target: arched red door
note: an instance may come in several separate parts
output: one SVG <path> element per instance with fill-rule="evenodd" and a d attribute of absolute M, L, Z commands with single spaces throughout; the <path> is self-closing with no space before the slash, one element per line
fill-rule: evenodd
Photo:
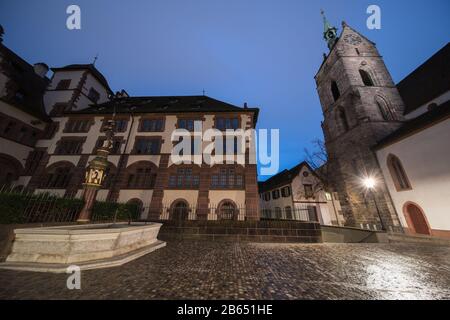
<path fill-rule="evenodd" d="M 423 212 L 418 206 L 412 203 L 408 203 L 406 206 L 405 210 L 407 215 L 409 219 L 408 219 L 414 232 L 418 234 L 430 235 L 431 234 L 427 221 Z"/>

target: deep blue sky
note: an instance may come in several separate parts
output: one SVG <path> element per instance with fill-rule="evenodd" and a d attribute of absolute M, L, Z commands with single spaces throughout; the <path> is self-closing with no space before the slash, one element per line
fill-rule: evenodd
<path fill-rule="evenodd" d="M 304 147 L 311 148 L 311 141 L 322 136 L 320 124 L 322 114 L 313 78 L 322 60 L 322 55 L 327 49 L 322 37 L 323 28 L 319 8 L 324 8 L 330 21 L 339 28 L 342 19 L 376 43 L 395 81 L 399 81 L 447 43 L 450 38 L 450 0 L 417 1 L 413 0 L 341 0 L 302 1 L 298 0 L 169 0 L 125 1 L 43 0 L 37 1 L 13 0 L 0 0 L 0 22 L 5 28 L 4 43 L 31 63 L 43 61 L 53 67 L 74 63 L 90 63 L 98 52 L 99 59 L 96 65 L 107 78 L 113 90 L 126 89 L 130 95 L 201 95 L 203 88 L 209 96 L 238 105 L 248 102 L 249 106 L 261 107 L 258 128 L 279 128 L 281 137 L 280 152 L 280 170 L 292 167 L 304 158 Z M 80 5 L 82 13 L 82 30 L 72 31 L 66 29 L 66 7 L 71 4 Z M 366 8 L 371 4 L 380 5 L 382 12 L 382 30 L 368 30 L 366 26 Z"/>

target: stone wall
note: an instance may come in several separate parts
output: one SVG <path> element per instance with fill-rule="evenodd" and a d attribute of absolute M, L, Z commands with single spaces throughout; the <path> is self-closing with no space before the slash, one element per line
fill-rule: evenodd
<path fill-rule="evenodd" d="M 262 221 L 167 221 L 163 222 L 158 238 L 162 240 L 185 239 L 196 240 L 219 241 L 267 242 L 298 243 L 322 243 L 321 228 L 319 223 L 309 222 L 285 221 Z"/>

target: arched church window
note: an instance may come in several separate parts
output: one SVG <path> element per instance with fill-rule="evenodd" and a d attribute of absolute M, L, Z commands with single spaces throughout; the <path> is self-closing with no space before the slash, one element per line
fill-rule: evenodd
<path fill-rule="evenodd" d="M 346 132 L 350 129 L 349 125 L 344 109 L 341 107 L 339 107 L 337 111 L 337 120 L 340 126 L 344 132 Z"/>
<path fill-rule="evenodd" d="M 390 154 L 387 159 L 387 163 L 390 174 L 392 178 L 397 191 L 407 190 L 411 190 L 411 185 L 402 164 L 398 157 L 394 156 L 395 155 Z"/>
<path fill-rule="evenodd" d="M 395 120 L 394 114 L 391 108 L 388 103 L 384 99 L 379 96 L 378 95 L 375 99 L 380 112 L 384 120 L 388 121 L 391 120 Z"/>
<path fill-rule="evenodd" d="M 365 86 L 374 86 L 374 83 L 371 77 L 368 72 L 362 69 L 359 69 L 359 72 L 362 80 Z"/>
<path fill-rule="evenodd" d="M 336 82 L 337 81 L 333 81 L 331 84 L 331 91 L 335 102 L 336 101 L 338 100 L 340 96 L 340 92 Z"/>

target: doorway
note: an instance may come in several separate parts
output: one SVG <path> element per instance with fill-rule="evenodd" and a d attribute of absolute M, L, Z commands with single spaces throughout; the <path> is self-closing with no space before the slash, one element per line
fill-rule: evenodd
<path fill-rule="evenodd" d="M 408 203 L 404 205 L 404 210 L 406 217 L 407 223 L 410 228 L 414 233 L 426 235 L 431 235 L 430 229 L 427 220 L 423 211 L 419 206 L 413 203 Z"/>

